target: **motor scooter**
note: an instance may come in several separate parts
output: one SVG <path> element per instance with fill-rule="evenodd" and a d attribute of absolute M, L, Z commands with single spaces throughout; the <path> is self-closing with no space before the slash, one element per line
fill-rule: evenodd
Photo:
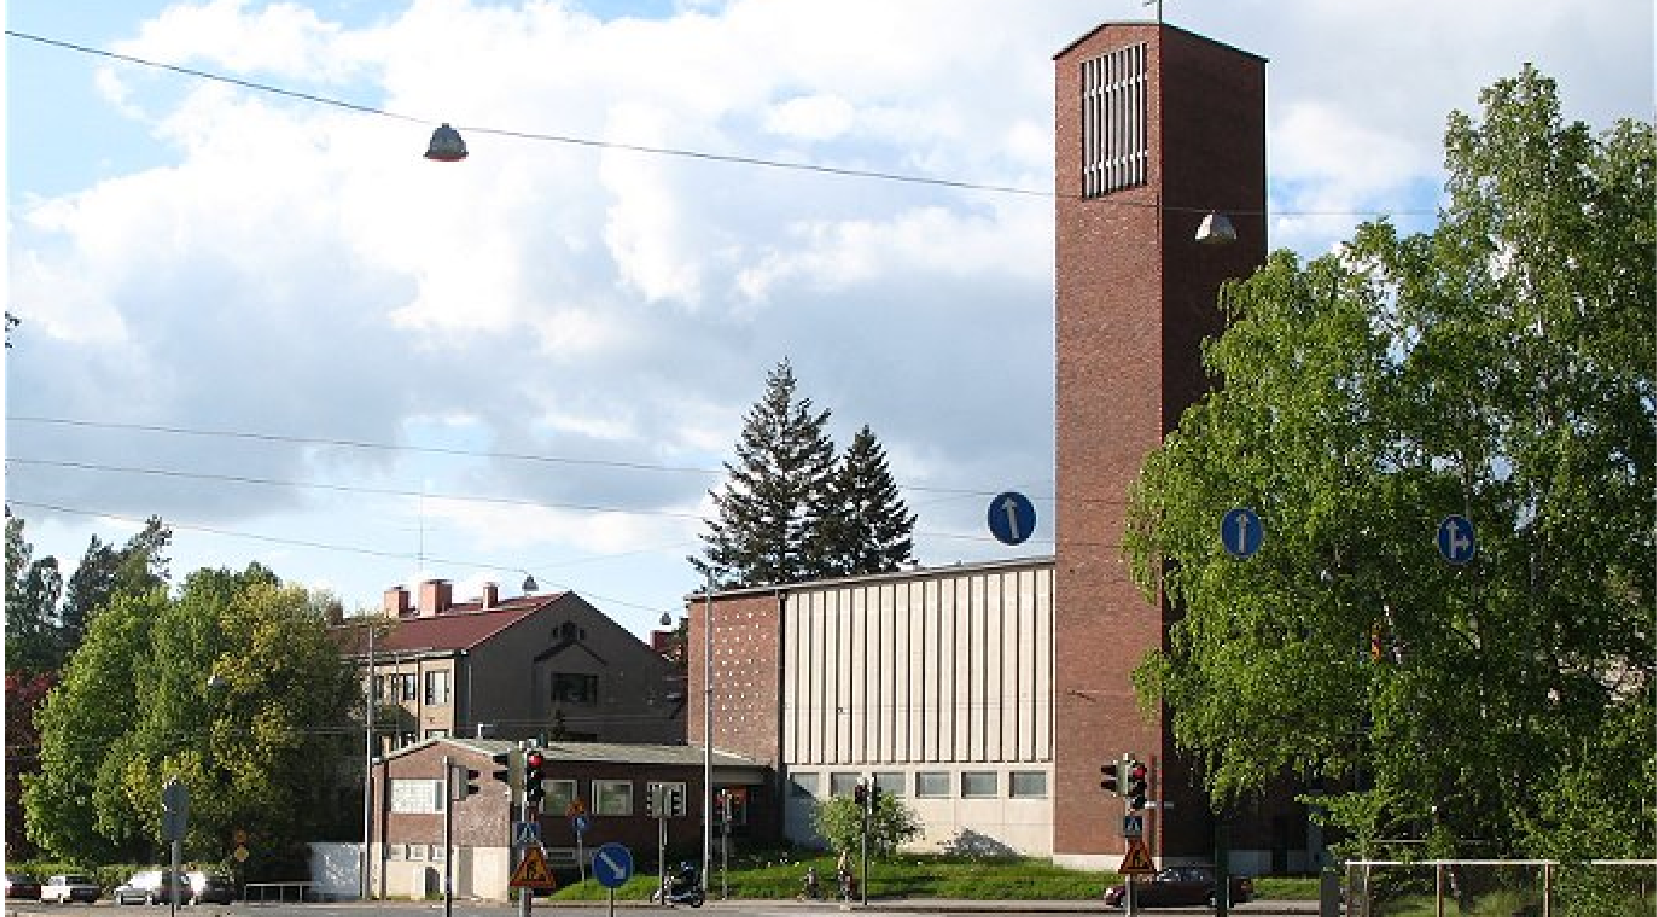
<path fill-rule="evenodd" d="M 687 904 L 694 908 L 700 908 L 705 902 L 705 892 L 700 881 L 699 873 L 695 866 L 687 862 L 665 877 L 663 886 L 655 891 L 652 896 L 652 902 L 670 906 L 682 904 Z"/>

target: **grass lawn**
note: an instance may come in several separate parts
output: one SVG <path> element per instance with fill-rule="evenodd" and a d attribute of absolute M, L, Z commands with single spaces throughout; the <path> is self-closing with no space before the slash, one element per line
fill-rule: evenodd
<path fill-rule="evenodd" d="M 1121 881 L 1116 873 L 1062 868 L 1044 859 L 929 856 L 907 855 L 888 860 L 870 860 L 868 882 L 871 896 L 1005 900 L 1032 899 L 1078 900 L 1099 898 L 1106 887 Z M 807 867 L 815 866 L 824 895 L 833 895 L 835 856 L 829 855 L 800 857 L 796 854 L 777 853 L 733 859 L 725 881 L 731 898 L 760 899 L 793 898 L 799 896 Z M 1259 898 L 1317 900 L 1317 878 L 1262 877 L 1255 880 L 1256 894 Z M 607 899 L 608 891 L 589 877 L 585 883 L 571 883 L 553 893 L 552 898 L 572 900 Z M 616 891 L 618 899 L 648 899 L 658 882 L 655 873 L 638 875 Z M 717 861 L 706 885 L 717 896 L 722 883 Z"/>

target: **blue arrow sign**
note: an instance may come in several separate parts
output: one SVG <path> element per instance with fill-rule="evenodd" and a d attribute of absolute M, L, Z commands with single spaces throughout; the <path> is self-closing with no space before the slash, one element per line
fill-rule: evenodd
<path fill-rule="evenodd" d="M 601 846 L 594 854 L 592 862 L 594 876 L 602 887 L 616 888 L 626 883 L 633 875 L 633 858 L 628 848 L 616 842 L 610 842 Z"/>
<path fill-rule="evenodd" d="M 1476 545 L 1473 525 L 1468 519 L 1460 515 L 1450 515 L 1443 519 L 1439 525 L 1437 533 L 1437 546 L 1442 557 L 1451 564 L 1465 564 L 1472 560 L 1476 554 Z"/>
<path fill-rule="evenodd" d="M 987 514 L 988 526 L 996 539 L 1007 545 L 1017 545 L 1026 540 L 1034 531 L 1036 520 L 1033 504 L 1019 492 L 1009 491 L 998 495 L 990 501 Z"/>
<path fill-rule="evenodd" d="M 1221 525 L 1221 540 L 1226 551 L 1234 557 L 1244 559 L 1252 557 L 1262 545 L 1264 536 L 1263 526 L 1256 512 L 1248 507 L 1230 509 L 1223 518 Z"/>
<path fill-rule="evenodd" d="M 573 832 L 578 836 L 583 835 L 590 825 L 587 816 L 583 815 L 578 815 L 571 818 L 571 824 Z"/>

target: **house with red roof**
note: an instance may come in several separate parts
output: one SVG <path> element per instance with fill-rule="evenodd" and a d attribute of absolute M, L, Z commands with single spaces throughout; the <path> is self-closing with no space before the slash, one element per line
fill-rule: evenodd
<path fill-rule="evenodd" d="M 683 745 L 686 740 L 684 678 L 681 669 L 572 591 L 502 597 L 498 586 L 486 583 L 479 597 L 455 602 L 451 581 L 435 579 L 420 583 L 415 593 L 401 585 L 386 590 L 380 614 L 347 619 L 336 630 L 347 653 L 364 669 L 374 698 L 379 755 L 429 739 L 452 737 Z"/>

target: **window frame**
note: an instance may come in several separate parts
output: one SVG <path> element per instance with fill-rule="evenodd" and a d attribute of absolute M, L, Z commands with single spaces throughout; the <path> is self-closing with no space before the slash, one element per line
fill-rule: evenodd
<path fill-rule="evenodd" d="M 621 817 L 632 816 L 636 810 L 634 784 L 632 780 L 618 780 L 592 779 L 591 784 L 591 798 L 590 811 L 595 816 L 616 816 Z M 625 800 L 625 806 L 606 804 L 619 802 Z M 624 791 L 625 797 L 619 794 Z"/>
<path fill-rule="evenodd" d="M 953 798 L 955 794 L 951 771 L 935 771 L 929 770 L 915 772 L 915 798 L 919 799 L 928 798 Z M 943 784 L 941 788 L 926 785 L 940 779 Z"/>
<path fill-rule="evenodd" d="M 961 774 L 960 789 L 960 796 L 964 799 L 991 799 L 1000 798 L 1000 787 L 999 772 L 992 770 L 963 770 Z M 986 778 L 991 784 L 986 793 L 983 787 L 973 785 Z"/>

